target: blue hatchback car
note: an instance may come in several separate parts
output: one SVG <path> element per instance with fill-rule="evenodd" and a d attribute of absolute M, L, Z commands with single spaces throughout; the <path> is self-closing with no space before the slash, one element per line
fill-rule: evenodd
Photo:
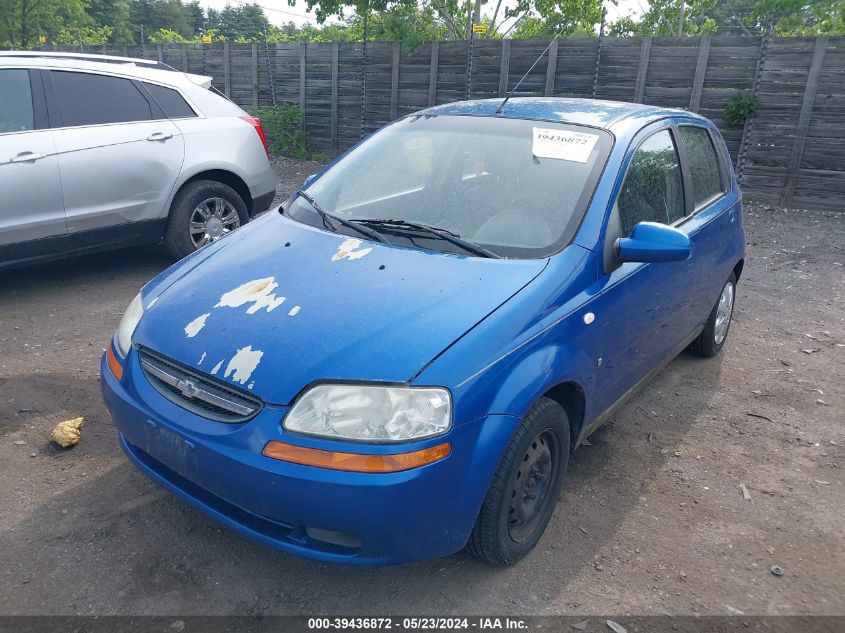
<path fill-rule="evenodd" d="M 349 150 L 279 208 L 175 264 L 146 285 L 129 307 L 102 362 L 102 390 L 126 454 L 149 477 L 224 524 L 267 545 L 321 561 L 369 565 L 395 564 L 446 555 L 465 547 L 492 564 L 514 563 L 535 546 L 552 516 L 571 453 L 626 397 L 685 348 L 706 357 L 719 353 L 727 336 L 745 253 L 741 203 L 725 144 L 712 122 L 685 111 L 594 100 L 524 98 L 447 104 L 404 117 Z"/>

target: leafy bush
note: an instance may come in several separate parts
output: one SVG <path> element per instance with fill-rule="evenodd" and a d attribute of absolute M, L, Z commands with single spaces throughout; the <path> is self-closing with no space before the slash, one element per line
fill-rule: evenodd
<path fill-rule="evenodd" d="M 307 134 L 301 128 L 302 112 L 298 106 L 287 104 L 280 104 L 275 107 L 254 109 L 249 113 L 260 118 L 266 135 L 271 154 L 275 156 L 289 156 L 297 158 L 304 158 L 308 156 L 306 144 Z"/>
<path fill-rule="evenodd" d="M 748 118 L 756 116 L 759 106 L 759 99 L 751 93 L 747 91 L 743 91 L 738 93 L 726 101 L 724 107 L 724 119 L 728 124 L 738 126 L 743 126 Z"/>

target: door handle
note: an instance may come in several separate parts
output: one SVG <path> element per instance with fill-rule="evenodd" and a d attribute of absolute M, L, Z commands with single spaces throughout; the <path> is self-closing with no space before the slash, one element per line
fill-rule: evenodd
<path fill-rule="evenodd" d="M 174 134 L 159 132 L 155 132 L 147 137 L 147 140 L 152 142 L 161 141 L 165 141 L 172 138 Z"/>
<path fill-rule="evenodd" d="M 45 154 L 41 154 L 27 151 L 28 152 L 22 152 L 10 158 L 10 163 L 29 162 L 33 162 L 45 157 Z"/>

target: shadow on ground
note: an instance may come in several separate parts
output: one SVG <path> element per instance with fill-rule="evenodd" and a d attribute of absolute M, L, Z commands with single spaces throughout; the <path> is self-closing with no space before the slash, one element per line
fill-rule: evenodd
<path fill-rule="evenodd" d="M 84 442 L 69 452 L 40 446 L 38 459 L 54 464 L 108 455 L 113 466 L 93 478 L 85 478 L 35 507 L 0 536 L 0 555 L 7 570 L 2 586 L 0 610 L 5 613 L 191 614 L 364 613 L 542 613 L 551 601 L 559 603 L 578 576 L 602 566 L 595 553 L 616 534 L 631 508 L 640 502 L 654 475 L 662 469 L 667 453 L 649 442 L 656 433 L 667 447 L 679 442 L 695 421 L 696 415 L 677 416 L 668 428 L 655 420 L 651 410 L 664 391 L 686 390 L 690 377 L 704 370 L 716 384 L 720 365 L 682 355 L 637 398 L 627 405 L 574 456 L 559 508 L 538 548 L 522 563 L 510 568 L 492 568 L 462 552 L 441 560 L 390 568 L 366 569 L 332 566 L 298 559 L 256 544 L 222 527 L 151 483 L 118 454 L 116 430 L 106 421 L 96 380 L 62 374 L 11 376 L 0 385 L 0 396 L 23 392 L 41 416 L 49 419 L 63 413 L 65 404 L 51 411 L 52 393 L 58 385 L 74 393 L 77 410 L 93 421 L 84 430 Z M 698 388 L 686 403 L 691 412 L 707 408 L 711 390 Z M 590 605 L 573 602 L 568 608 L 584 611 Z"/>

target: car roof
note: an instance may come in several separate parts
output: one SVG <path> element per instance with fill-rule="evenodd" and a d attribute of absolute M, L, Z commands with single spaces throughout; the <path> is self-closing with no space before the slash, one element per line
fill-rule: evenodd
<path fill-rule="evenodd" d="M 115 56 L 27 51 L 0 51 L 0 66 L 8 67 L 45 68 L 91 71 L 151 81 L 176 86 L 191 84 L 207 87 L 211 80 L 209 77 L 181 72 L 159 62 L 148 60 Z"/>
<path fill-rule="evenodd" d="M 704 118 L 684 110 L 632 103 L 578 98 L 541 97 L 515 97 L 508 100 L 501 114 L 496 112 L 503 100 L 502 98 L 455 102 L 434 107 L 414 113 L 418 115 L 461 115 L 468 116 L 514 118 L 583 125 L 610 130 L 635 127 L 631 123 L 635 123 L 637 129 L 659 119 L 676 116 L 686 116 L 699 119 L 704 122 Z"/>

